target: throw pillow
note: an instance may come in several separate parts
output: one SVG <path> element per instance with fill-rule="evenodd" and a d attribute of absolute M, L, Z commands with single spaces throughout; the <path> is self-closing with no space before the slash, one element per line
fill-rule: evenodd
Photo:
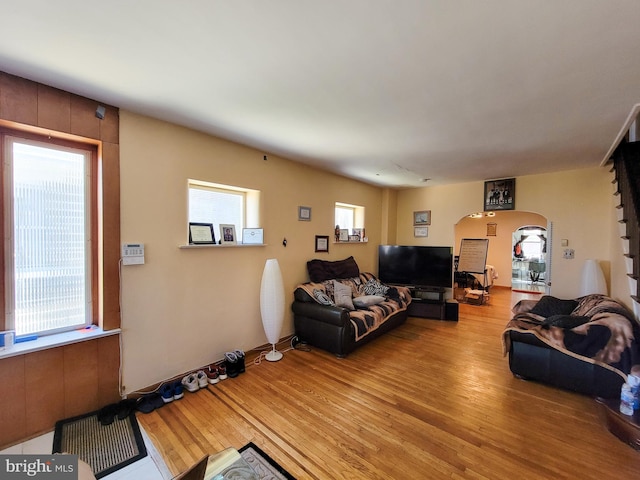
<path fill-rule="evenodd" d="M 353 256 L 351 256 L 345 259 L 337 261 L 330 261 L 315 259 L 307 262 L 307 268 L 309 276 L 311 282 L 318 283 L 328 280 L 349 278 L 356 277 L 360 274 L 359 268 Z"/>
<path fill-rule="evenodd" d="M 354 310 L 355 308 L 352 299 L 352 291 L 350 287 L 334 280 L 334 301 L 336 306 L 346 308 L 350 310 Z"/>
<path fill-rule="evenodd" d="M 314 289 L 313 292 L 314 297 L 319 304 L 330 306 L 334 306 L 335 304 L 329 297 L 325 292 L 319 289 Z"/>
<path fill-rule="evenodd" d="M 542 324 L 544 326 L 553 326 L 565 329 L 572 329 L 590 321 L 590 318 L 585 316 L 559 315 L 553 315 L 546 318 Z"/>
<path fill-rule="evenodd" d="M 376 295 L 385 296 L 389 288 L 388 286 L 381 284 L 378 280 L 374 279 L 369 279 L 365 284 L 362 291 L 366 295 Z"/>
<path fill-rule="evenodd" d="M 574 300 L 565 300 L 545 295 L 540 300 L 529 312 L 546 318 L 555 315 L 569 315 L 578 306 L 578 302 Z"/>
<path fill-rule="evenodd" d="M 354 306 L 360 308 L 364 308 L 381 303 L 385 300 L 385 296 L 373 295 L 366 295 L 353 298 L 353 302 Z"/>

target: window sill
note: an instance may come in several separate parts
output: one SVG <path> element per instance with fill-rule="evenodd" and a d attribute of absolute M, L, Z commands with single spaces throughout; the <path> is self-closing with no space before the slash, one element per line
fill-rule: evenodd
<path fill-rule="evenodd" d="M 369 242 L 367 241 L 335 241 L 332 243 L 337 244 L 365 244 Z"/>
<path fill-rule="evenodd" d="M 178 248 L 181 249 L 187 249 L 210 248 L 222 248 L 255 247 L 265 247 L 267 244 L 199 244 L 195 245 L 189 244 L 184 245 L 179 245 Z"/>
<path fill-rule="evenodd" d="M 72 344 L 109 336 L 121 333 L 121 329 L 115 329 L 107 331 L 103 331 L 100 327 L 95 328 L 77 330 L 40 337 L 35 340 L 15 344 L 10 347 L 4 349 L 0 349 L 0 359 L 26 354 L 48 349 Z"/>

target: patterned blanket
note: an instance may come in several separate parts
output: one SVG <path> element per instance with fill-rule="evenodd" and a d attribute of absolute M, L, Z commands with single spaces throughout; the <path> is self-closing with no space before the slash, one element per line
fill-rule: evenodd
<path fill-rule="evenodd" d="M 359 297 L 373 293 L 368 289 L 373 285 L 382 286 L 382 291 L 372 292 L 377 294 L 381 294 L 386 298 L 380 303 L 364 307 L 359 307 L 354 310 L 349 311 L 350 320 L 355 332 L 355 340 L 357 341 L 381 326 L 387 318 L 398 311 L 405 310 L 411 301 L 410 289 L 402 286 L 389 287 L 379 283 L 374 274 L 363 272 L 357 277 L 346 279 L 335 280 L 336 281 L 351 288 L 353 298 Z M 318 292 L 323 292 L 330 301 L 334 302 L 334 279 L 318 283 L 308 282 L 297 286 L 302 289 L 313 299 L 317 302 L 326 305 Z"/>
<path fill-rule="evenodd" d="M 640 374 L 640 347 L 638 343 L 640 336 L 640 326 L 634 316 L 624 306 L 607 296 L 593 294 L 577 299 L 577 306 L 568 314 L 543 316 L 530 311 L 531 304 L 515 315 L 507 325 L 502 335 L 503 352 L 506 356 L 511 348 L 510 331 L 534 335 L 550 347 L 587 362 L 594 363 L 616 372 L 625 379 L 629 373 Z"/>

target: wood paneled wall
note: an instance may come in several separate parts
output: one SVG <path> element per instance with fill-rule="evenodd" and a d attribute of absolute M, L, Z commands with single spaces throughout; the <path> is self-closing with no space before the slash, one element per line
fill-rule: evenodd
<path fill-rule="evenodd" d="M 9 358 L 0 359 L 0 383 L 3 387 L 3 393 L 0 397 L 0 449 L 53 429 L 55 421 L 95 410 L 120 398 L 118 388 L 120 358 L 119 335 L 112 336 Z M 0 72 L 0 123 L 11 128 L 71 139 L 90 141 L 98 145 L 102 179 L 102 249 L 101 274 L 102 292 L 99 324 L 106 330 L 120 328 L 119 300 L 120 214 L 119 141 L 119 112 L 117 108 L 42 84 Z M 99 104 L 106 108 L 105 118 L 101 120 L 94 115 Z"/>
<path fill-rule="evenodd" d="M 104 405 L 119 400 L 118 390 L 119 352 L 119 334 L 109 336 L 0 360 L 0 383 L 3 389 L 3 394 L 0 398 L 0 449 L 53 430 L 56 421 L 94 411 Z"/>

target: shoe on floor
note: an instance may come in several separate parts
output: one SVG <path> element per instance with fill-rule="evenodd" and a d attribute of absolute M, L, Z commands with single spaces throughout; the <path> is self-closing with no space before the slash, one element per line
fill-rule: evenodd
<path fill-rule="evenodd" d="M 177 381 L 172 384 L 172 388 L 173 398 L 174 400 L 178 400 L 184 397 L 184 388 L 180 381 Z"/>
<path fill-rule="evenodd" d="M 244 351 L 240 350 L 235 350 L 234 352 L 238 360 L 239 369 L 239 373 L 244 373 L 245 371 L 245 355 Z"/>
<path fill-rule="evenodd" d="M 226 379 L 228 378 L 227 373 L 227 369 L 224 363 L 220 365 L 217 365 L 217 367 L 219 374 L 219 379 L 222 380 Z"/>
<path fill-rule="evenodd" d="M 136 399 L 122 399 L 117 405 L 117 417 L 120 421 L 126 418 L 134 411 L 136 407 L 137 401 Z"/>
<path fill-rule="evenodd" d="M 137 404 L 137 410 L 145 414 L 150 413 L 156 409 L 161 407 L 165 404 L 162 398 L 158 393 L 152 393 L 144 396 Z"/>
<path fill-rule="evenodd" d="M 164 403 L 169 403 L 173 401 L 174 399 L 174 389 L 172 384 L 166 383 L 166 384 L 162 385 L 159 391 L 159 393 L 161 396 Z"/>
<path fill-rule="evenodd" d="M 193 373 L 184 377 L 181 382 L 184 387 L 185 388 L 190 392 L 196 392 L 199 388 L 198 380 L 195 373 L 194 375 Z"/>
<path fill-rule="evenodd" d="M 218 383 L 220 379 L 219 377 L 219 373 L 218 369 L 216 365 L 211 365 L 206 369 L 205 374 L 207 375 L 209 384 L 214 384 Z"/>
<path fill-rule="evenodd" d="M 112 424 L 117 414 L 117 403 L 107 405 L 100 409 L 97 415 L 98 420 L 100 421 L 101 425 L 106 426 Z"/>
<path fill-rule="evenodd" d="M 239 368 L 238 358 L 234 352 L 225 352 L 225 358 L 224 362 L 226 370 L 228 377 L 233 378 L 237 377 L 240 373 Z"/>
<path fill-rule="evenodd" d="M 204 371 L 203 370 L 199 370 L 198 372 L 197 370 L 196 376 L 198 383 L 199 388 L 204 388 L 208 387 L 208 378 Z"/>

